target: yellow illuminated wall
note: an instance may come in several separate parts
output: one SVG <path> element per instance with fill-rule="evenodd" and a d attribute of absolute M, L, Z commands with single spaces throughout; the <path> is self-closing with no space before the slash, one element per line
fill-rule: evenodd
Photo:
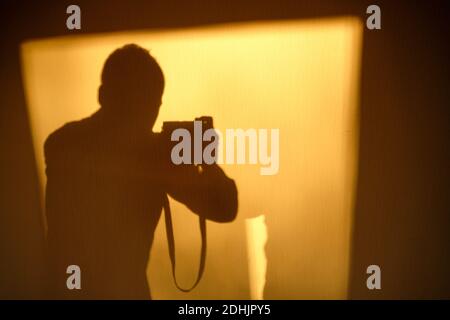
<path fill-rule="evenodd" d="M 214 117 L 215 126 L 225 132 L 225 128 L 280 128 L 280 169 L 276 176 L 259 176 L 259 165 L 223 165 L 224 170 L 236 180 L 239 193 L 239 211 L 237 220 L 230 224 L 208 223 L 208 257 L 204 278 L 196 290 L 189 294 L 177 292 L 171 278 L 163 219 L 158 227 L 149 265 L 148 276 L 153 297 L 157 299 L 201 298 L 236 299 L 260 298 L 264 287 L 264 298 L 347 298 L 352 219 L 357 159 L 357 125 L 358 81 L 362 25 L 356 18 L 343 17 L 331 19 L 222 25 L 182 30 L 133 32 L 86 36 L 74 36 L 30 41 L 22 44 L 22 61 L 26 95 L 41 183 L 45 185 L 43 158 L 43 142 L 51 132 L 67 122 L 88 116 L 98 108 L 97 94 L 103 62 L 113 50 L 127 43 L 136 43 L 150 50 L 160 63 L 165 74 L 166 84 L 162 107 L 154 130 L 159 131 L 163 120 L 193 120 L 195 116 L 210 115 Z M 198 264 L 200 238 L 196 218 L 182 205 L 172 201 L 177 249 L 178 276 L 182 285 L 189 286 L 194 280 Z"/>

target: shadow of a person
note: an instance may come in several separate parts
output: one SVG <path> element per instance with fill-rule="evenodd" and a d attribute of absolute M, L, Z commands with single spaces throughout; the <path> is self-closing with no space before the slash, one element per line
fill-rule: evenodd
<path fill-rule="evenodd" d="M 183 203 L 193 212 L 208 219 L 219 222 L 228 222 L 235 219 L 237 212 L 237 191 L 235 183 L 216 165 L 209 165 L 200 170 L 193 165 L 174 166 L 163 152 L 161 135 L 151 132 L 159 111 L 164 87 L 164 77 L 161 68 L 148 51 L 132 43 L 118 49 L 108 57 L 103 68 L 99 93 L 100 109 L 88 118 L 66 124 L 51 134 L 47 139 L 44 146 L 47 178 L 46 195 L 46 211 L 48 227 L 48 244 L 51 298 L 66 299 L 147 299 L 151 297 L 146 275 L 146 269 L 155 229 L 158 223 L 166 194 Z M 81 270 L 81 290 L 69 290 L 66 285 L 68 276 L 66 272 L 68 265 L 78 265 Z"/>

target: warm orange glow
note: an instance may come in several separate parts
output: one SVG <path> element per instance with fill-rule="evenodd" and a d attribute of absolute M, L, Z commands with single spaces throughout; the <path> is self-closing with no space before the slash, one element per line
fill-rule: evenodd
<path fill-rule="evenodd" d="M 362 26 L 357 18 L 341 18 L 306 21 L 266 22 L 238 24 L 170 31 L 148 31 L 48 39 L 26 42 L 22 47 L 23 74 L 41 183 L 45 184 L 42 147 L 45 139 L 51 132 L 67 122 L 88 116 L 98 108 L 97 97 L 101 68 L 107 56 L 117 47 L 133 42 L 149 49 L 161 64 L 166 77 L 166 87 L 161 110 L 155 129 L 159 131 L 163 120 L 193 120 L 196 116 L 209 115 L 214 117 L 215 126 L 224 132 L 226 128 L 280 128 L 280 168 L 277 176 L 259 176 L 259 165 L 223 165 L 227 174 L 236 180 L 239 192 L 239 217 L 233 224 L 208 223 L 208 255 L 205 276 L 197 289 L 189 294 L 177 292 L 172 282 L 163 221 L 158 228 L 151 257 L 149 277 L 153 298 L 172 299 L 222 298 L 247 299 L 257 288 L 249 288 L 249 279 L 265 272 L 263 263 L 254 263 L 248 272 L 248 258 L 256 255 L 247 248 L 245 220 L 263 214 L 267 227 L 267 246 L 266 298 L 347 298 L 347 293 L 352 215 L 356 169 L 358 81 Z M 195 279 L 200 242 L 196 218 L 181 204 L 172 202 L 180 283 L 187 286 Z"/>
<path fill-rule="evenodd" d="M 264 288 L 266 275 L 267 263 L 264 247 L 266 245 L 267 237 L 267 230 L 265 222 L 265 215 L 260 215 L 260 216 L 246 220 L 247 249 L 248 253 L 249 276 L 250 290 L 250 297 L 256 300 L 260 300 L 264 298 Z"/>

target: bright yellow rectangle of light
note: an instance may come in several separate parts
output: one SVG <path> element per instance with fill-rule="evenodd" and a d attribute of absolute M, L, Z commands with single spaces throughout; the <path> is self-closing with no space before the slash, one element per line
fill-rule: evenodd
<path fill-rule="evenodd" d="M 350 17 L 300 21 L 244 23 L 178 30 L 157 30 L 34 40 L 22 44 L 22 60 L 25 89 L 41 183 L 45 185 L 43 146 L 45 138 L 64 123 L 88 116 L 98 108 L 97 94 L 103 62 L 113 50 L 127 43 L 136 43 L 150 50 L 162 66 L 167 81 L 161 111 L 154 129 L 159 130 L 163 120 L 191 120 L 200 115 L 212 115 L 217 128 L 274 128 L 280 128 L 280 172 L 273 176 L 259 176 L 259 165 L 223 165 L 224 170 L 237 182 L 239 194 L 239 217 L 231 225 L 209 223 L 208 256 L 205 276 L 198 289 L 187 295 L 176 291 L 172 283 L 163 226 L 158 227 L 150 261 L 148 276 L 154 298 L 175 299 L 248 299 L 255 290 L 249 287 L 252 274 L 264 274 L 254 266 L 248 270 L 248 257 L 255 256 L 248 250 L 257 246 L 246 238 L 245 219 L 264 214 L 267 231 L 265 298 L 346 298 L 350 255 L 352 215 L 357 162 L 357 128 L 358 79 L 361 51 L 362 25 L 358 19 Z M 180 204 L 172 203 L 173 207 L 180 282 L 187 285 L 193 281 L 197 266 L 199 239 L 195 218 Z"/>

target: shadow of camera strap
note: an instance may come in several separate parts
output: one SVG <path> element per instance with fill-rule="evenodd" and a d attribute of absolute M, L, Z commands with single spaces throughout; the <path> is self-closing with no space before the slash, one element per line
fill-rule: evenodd
<path fill-rule="evenodd" d="M 175 285 L 180 291 L 185 292 L 189 292 L 197 286 L 200 281 L 204 271 L 206 258 L 206 218 L 199 216 L 199 223 L 201 235 L 201 242 L 202 240 L 200 259 L 198 272 L 196 281 L 191 287 L 187 289 L 180 287 L 177 281 L 176 276 L 176 267 L 175 246 L 175 242 L 174 237 L 172 220 L 170 207 L 168 197 L 165 193 L 163 206 L 165 215 L 165 221 L 169 252 L 172 268 L 172 273 Z"/>

